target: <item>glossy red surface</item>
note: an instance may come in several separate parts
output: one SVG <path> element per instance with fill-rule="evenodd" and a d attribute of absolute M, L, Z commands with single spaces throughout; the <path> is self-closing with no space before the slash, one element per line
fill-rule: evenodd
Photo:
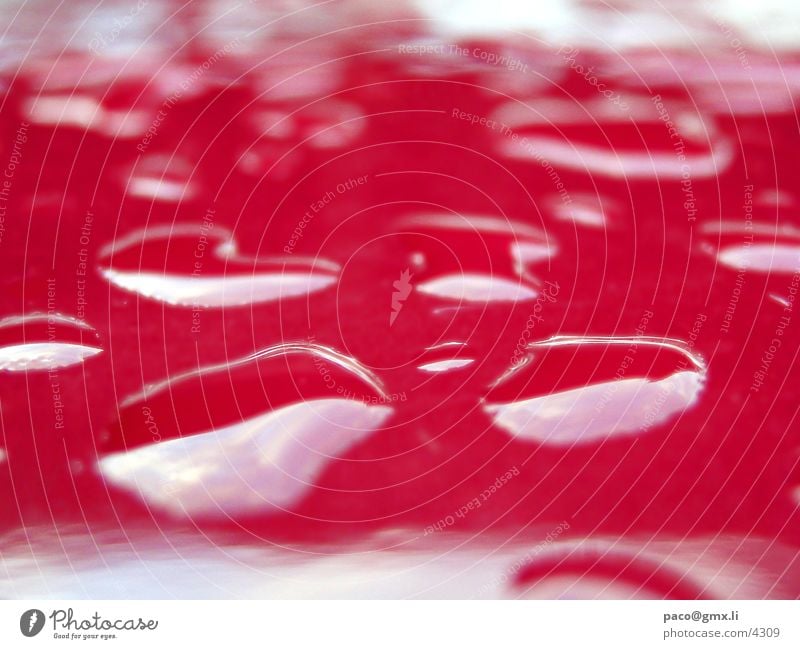
<path fill-rule="evenodd" d="M 747 110 L 729 80 L 738 69 L 723 46 L 715 57 L 660 50 L 642 56 L 560 51 L 527 38 L 458 37 L 442 43 L 515 57 L 527 70 L 509 70 L 475 56 L 408 53 L 397 46 L 423 37 L 427 25 L 416 20 L 321 34 L 314 43 L 245 39 L 204 68 L 224 44 L 201 40 L 201 21 L 186 7 L 169 21 L 197 38 L 157 60 L 114 66 L 91 53 L 32 57 L 3 77 L 1 162 L 10 173 L 2 199 L 0 315 L 29 317 L 0 327 L 3 354 L 32 342 L 79 344 L 89 350 L 83 361 L 54 369 L 26 358 L 1 370 L 0 528 L 12 537 L 24 528 L 96 538 L 98 534 L 181 543 L 296 550 L 322 543 L 330 555 L 380 534 L 439 554 L 434 537 L 469 538 L 488 554 L 512 541 L 532 548 L 555 529 L 563 545 L 582 539 L 617 539 L 636 563 L 605 554 L 557 555 L 518 571 L 510 596 L 551 576 L 629 584 L 638 596 L 724 597 L 740 591 L 707 590 L 708 580 L 693 563 L 718 551 L 744 565 L 741 595 L 798 596 L 798 320 L 793 304 L 800 265 L 799 210 L 794 182 L 800 139 L 793 98 L 796 60 L 751 52 L 752 64 L 794 75 L 782 88 L 789 103 Z M 641 554 L 663 542 L 688 551 L 688 565 L 666 566 Z M 252 446 L 247 431 L 222 440 L 212 434 L 245 421 L 275 433 Z M 628 103 L 623 111 L 576 70 L 588 66 Z M 202 451 L 159 445 L 206 434 L 210 445 Z M 762 571 L 776 588 L 745 589 Z M 125 458 L 146 448 L 141 474 Z M 262 417 L 284 412 L 283 424 Z M 57 313 L 86 323 L 52 320 Z M 308 408 L 294 421 L 292 405 Z"/>

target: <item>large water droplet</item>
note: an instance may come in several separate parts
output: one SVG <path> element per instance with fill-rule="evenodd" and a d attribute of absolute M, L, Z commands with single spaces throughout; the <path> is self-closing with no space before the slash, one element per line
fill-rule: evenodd
<path fill-rule="evenodd" d="M 719 261 L 727 267 L 738 270 L 742 268 L 748 268 L 757 272 L 795 273 L 800 269 L 800 244 L 780 243 L 773 244 L 760 243 L 751 245 L 745 244 L 727 246 L 721 249 L 718 256 Z"/>
<path fill-rule="evenodd" d="M 680 372 L 660 381 L 638 378 L 621 380 L 613 384 L 592 385 L 544 396 L 505 404 L 486 405 L 485 410 L 497 425 L 516 437 L 553 445 L 568 445 L 591 442 L 613 436 L 637 434 L 648 427 L 665 421 L 694 404 L 703 385 L 703 377 L 696 372 Z M 598 411 L 597 406 L 611 389 L 613 390 L 613 406 Z"/>
<path fill-rule="evenodd" d="M 355 401 L 340 399 L 325 399 L 294 404 L 227 427 L 187 437 L 165 441 L 125 452 L 108 455 L 99 461 L 100 471 L 109 482 L 139 494 L 149 504 L 178 516 L 201 517 L 233 516 L 251 513 L 278 513 L 292 507 L 308 494 L 325 466 L 372 433 L 390 416 L 393 410 L 384 406 L 369 406 Z"/>
<path fill-rule="evenodd" d="M 531 346 L 533 361 L 529 359 L 525 376 L 519 364 L 513 365 L 494 386 L 484 409 L 496 425 L 518 439 L 559 446 L 597 442 L 607 438 L 634 435 L 666 422 L 695 403 L 705 383 L 705 364 L 678 341 L 640 337 L 618 338 L 558 336 Z M 588 352 L 605 350 L 608 360 L 614 347 L 618 347 L 622 357 L 613 378 L 598 381 L 596 365 L 589 363 L 592 370 L 591 383 L 574 386 L 557 385 L 548 391 L 545 380 L 552 375 L 574 381 L 584 371 L 574 357 L 548 357 L 546 351 L 560 348 L 576 353 L 584 347 Z M 639 362 L 652 376 L 637 376 L 636 357 L 648 348 L 660 356 Z M 559 365 L 562 369 L 557 373 L 547 371 L 547 363 Z M 538 367 L 540 371 L 529 377 L 529 370 Z M 508 383 L 523 383 L 521 388 L 512 386 Z M 658 372 L 667 376 L 654 376 Z"/>
<path fill-rule="evenodd" d="M 248 355 L 173 373 L 163 380 L 148 384 L 141 390 L 122 399 L 119 408 L 119 419 L 103 436 L 103 450 L 111 452 L 119 451 L 235 424 L 272 410 L 295 403 L 335 397 L 353 399 L 372 405 L 388 401 L 382 381 L 355 358 L 314 342 L 294 342 L 270 346 Z"/>
<path fill-rule="evenodd" d="M 199 225 L 181 223 L 170 226 L 158 226 L 130 233 L 105 246 L 101 252 L 101 258 L 111 261 L 111 267 L 102 268 L 101 273 L 110 283 L 122 289 L 175 306 L 199 308 L 217 308 L 249 305 L 306 295 L 329 287 L 337 281 L 337 275 L 319 271 L 338 271 L 339 265 L 324 259 L 295 256 L 257 255 L 241 253 L 229 230 L 215 224 L 209 216 Z"/>
<path fill-rule="evenodd" d="M 151 118 L 141 110 L 117 111 L 106 109 L 94 99 L 85 95 L 73 94 L 71 95 L 43 95 L 29 101 L 27 109 L 28 117 L 31 122 L 50 126 L 71 127 L 97 132 L 105 136 L 120 138 L 140 137 L 150 124 Z"/>

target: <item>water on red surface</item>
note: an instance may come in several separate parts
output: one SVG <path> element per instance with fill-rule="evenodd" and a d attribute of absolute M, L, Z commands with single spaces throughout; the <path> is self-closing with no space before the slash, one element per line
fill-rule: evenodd
<path fill-rule="evenodd" d="M 678 43 L 638 50 L 624 43 L 608 50 L 574 41 L 488 35 L 457 23 L 430 21 L 410 7 L 377 17 L 353 2 L 350 13 L 279 19 L 266 33 L 252 30 L 283 14 L 250 5 L 204 33 L 213 20 L 206 2 L 170 15 L 166 4 L 144 11 L 113 38 L 106 23 L 79 31 L 92 46 L 50 51 L 42 37 L 29 37 L 42 50 L 4 66 L 0 187 L 0 528 L 7 535 L 2 555 L 22 566 L 34 559 L 84 562 L 82 582 L 44 569 L 40 582 L 14 579 L 14 571 L 0 593 L 185 594 L 192 575 L 103 590 L 94 571 L 101 560 L 172 563 L 187 556 L 200 573 L 248 551 L 237 560 L 268 568 L 255 585 L 249 575 L 211 577 L 205 592 L 291 594 L 285 580 L 302 579 L 307 595 L 798 597 L 798 317 L 794 307 L 800 281 L 800 215 L 794 180 L 800 135 L 794 109 L 800 59 L 793 52 L 769 54 L 753 45 L 745 66 L 723 31 L 703 52 Z M 358 561 L 342 558 L 366 550 L 383 576 L 376 586 L 338 590 L 326 575 L 361 575 Z M 182 34 L 145 41 L 149 20 Z M 464 588 L 449 579 L 473 570 Z"/>

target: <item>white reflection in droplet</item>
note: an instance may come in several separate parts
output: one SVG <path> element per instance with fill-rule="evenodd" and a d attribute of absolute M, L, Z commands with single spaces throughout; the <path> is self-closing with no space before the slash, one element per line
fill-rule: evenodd
<path fill-rule="evenodd" d="M 0 347 L 0 370 L 16 372 L 62 368 L 78 364 L 102 351 L 100 348 L 71 343 L 38 342 L 34 343 L 24 343 Z"/>
<path fill-rule="evenodd" d="M 608 101 L 592 99 L 581 101 L 548 97 L 537 97 L 535 101 L 524 103 L 514 100 L 503 103 L 492 115 L 495 120 L 515 130 L 545 126 L 585 124 L 597 121 L 602 123 L 627 122 L 632 118 L 642 121 L 652 118 L 652 102 L 644 106 L 634 98 L 625 98 L 629 105 L 627 111 Z"/>
<path fill-rule="evenodd" d="M 514 271 L 519 275 L 524 276 L 528 266 L 550 259 L 556 253 L 556 247 L 552 245 L 548 246 L 541 243 L 531 242 L 512 242 L 510 252 L 514 267 Z"/>
<path fill-rule="evenodd" d="M 533 361 L 533 355 L 530 353 L 526 353 L 521 357 L 517 358 L 491 385 L 491 387 L 496 387 L 501 385 L 516 376 L 525 367 L 529 366 Z"/>
<path fill-rule="evenodd" d="M 529 345 L 528 363 L 534 350 L 545 348 L 587 346 L 592 347 L 623 346 L 650 347 L 678 353 L 683 357 L 670 376 L 656 380 L 645 377 L 617 379 L 533 397 L 501 402 L 484 402 L 484 410 L 497 425 L 516 437 L 553 445 L 571 445 L 644 432 L 692 406 L 704 387 L 707 368 L 703 358 L 680 340 L 640 336 L 620 337 L 558 335 Z M 521 363 L 510 367 L 492 386 L 497 387 L 519 371 Z"/>
<path fill-rule="evenodd" d="M 550 205 L 557 219 L 596 229 L 604 229 L 607 225 L 605 209 L 605 203 L 610 205 L 612 201 L 590 194 L 573 194 L 569 203 L 565 203 L 561 200 L 553 200 Z"/>
<path fill-rule="evenodd" d="M 371 434 L 391 415 L 392 409 L 385 406 L 371 406 L 347 399 L 323 399 L 294 404 L 218 430 L 166 441 L 104 457 L 99 462 L 100 471 L 110 483 L 140 494 L 147 503 L 176 515 L 214 517 L 258 513 L 278 513 L 298 503 L 309 491 L 325 466 Z"/>
<path fill-rule="evenodd" d="M 184 197 L 188 197 L 192 192 L 189 192 L 186 184 L 161 178 L 148 177 L 132 178 L 128 189 L 128 193 L 133 196 L 168 201 L 177 201 Z"/>
<path fill-rule="evenodd" d="M 400 222 L 405 226 L 426 229 L 428 228 L 479 232 L 490 234 L 505 234 L 520 237 L 532 237 L 537 240 L 545 240 L 545 232 L 529 224 L 501 217 L 470 214 L 444 214 L 418 214 L 407 217 Z"/>
<path fill-rule="evenodd" d="M 475 359 L 451 359 L 428 363 L 418 366 L 419 370 L 431 373 L 438 373 L 461 368 L 469 365 L 473 363 Z"/>
<path fill-rule="evenodd" d="M 761 272 L 794 273 L 800 270 L 800 245 L 784 243 L 765 244 L 745 244 L 726 247 L 719 251 L 718 259 L 724 265 L 733 269 L 749 268 L 754 271 Z"/>
<path fill-rule="evenodd" d="M 175 306 L 217 308 L 239 306 L 266 302 L 305 295 L 325 289 L 337 281 L 336 276 L 307 272 L 287 272 L 253 273 L 249 275 L 197 276 L 174 275 L 161 273 L 128 271 L 119 271 L 112 269 L 103 269 L 102 274 L 109 282 L 122 289 Z"/>
<path fill-rule="evenodd" d="M 214 241 L 213 255 L 217 258 L 235 264 L 246 264 L 251 267 L 265 265 L 298 266 L 313 270 L 324 270 L 337 272 L 342 268 L 339 264 L 331 260 L 317 256 L 313 257 L 296 254 L 288 255 L 250 254 L 242 252 L 232 232 L 220 224 L 215 225 L 211 230 L 201 224 L 175 223 L 170 225 L 156 225 L 135 230 L 104 245 L 99 252 L 100 258 L 106 258 L 137 246 L 143 246 L 150 242 L 177 240 L 181 238 L 202 236 Z"/>
<path fill-rule="evenodd" d="M 518 282 L 491 275 L 464 273 L 447 275 L 433 279 L 418 285 L 417 290 L 424 294 L 453 300 L 473 302 L 514 302 L 535 299 L 537 295 L 537 291 Z"/>
<path fill-rule="evenodd" d="M 28 118 L 34 123 L 56 126 L 74 127 L 98 132 L 104 135 L 121 138 L 136 137 L 144 134 L 151 121 L 146 114 L 139 110 L 117 111 L 105 109 L 93 98 L 83 95 L 51 95 L 37 97 L 29 102 L 27 109 Z"/>
<path fill-rule="evenodd" d="M 136 197 L 169 202 L 176 202 L 189 198 L 194 195 L 194 187 L 190 182 L 194 169 L 193 164 L 187 159 L 159 154 L 152 154 L 144 157 L 138 162 L 127 183 L 127 194 Z"/>
<path fill-rule="evenodd" d="M 791 308 L 793 303 L 785 297 L 773 293 L 769 294 L 769 298 L 776 303 L 785 308 Z"/>
<path fill-rule="evenodd" d="M 703 223 L 700 227 L 703 232 L 715 234 L 730 235 L 734 234 L 751 235 L 763 235 L 767 237 L 784 237 L 792 239 L 800 239 L 800 228 L 788 223 L 782 223 L 778 224 L 749 221 L 726 221 L 722 221 Z"/>

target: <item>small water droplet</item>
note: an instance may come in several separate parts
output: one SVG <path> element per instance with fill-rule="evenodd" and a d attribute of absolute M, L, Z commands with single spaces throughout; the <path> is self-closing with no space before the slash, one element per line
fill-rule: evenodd
<path fill-rule="evenodd" d="M 769 295 L 770 299 L 779 305 L 786 308 L 792 308 L 792 303 L 788 299 L 782 296 L 771 293 Z"/>
<path fill-rule="evenodd" d="M 439 373 L 462 368 L 474 363 L 474 359 L 449 359 L 419 365 L 417 369 L 425 372 L 434 373 Z"/>
<path fill-rule="evenodd" d="M 133 232 L 103 247 L 100 258 L 113 260 L 113 267 L 100 268 L 101 275 L 118 288 L 175 306 L 201 308 L 220 308 L 262 303 L 305 295 L 322 290 L 336 283 L 337 275 L 316 270 L 338 272 L 339 265 L 325 259 L 299 256 L 249 255 L 240 252 L 235 241 L 225 228 L 203 224 L 196 226 L 184 223 L 171 226 L 161 226 Z"/>
<path fill-rule="evenodd" d="M 573 386 L 558 384 L 548 391 L 544 382 L 551 373 L 543 369 L 524 382 L 521 389 L 511 384 L 519 383 L 522 373 L 520 364 L 513 365 L 494 384 L 484 409 L 497 425 L 515 438 L 559 446 L 597 442 L 607 438 L 639 434 L 667 421 L 695 404 L 705 384 L 705 363 L 679 341 L 641 337 L 625 338 L 557 336 L 532 345 L 526 366 L 554 363 L 562 368 L 557 376 L 566 381 L 570 373 L 579 376 L 581 370 L 572 357 L 555 356 L 551 359 L 544 351 L 564 349 L 573 355 L 585 347 L 587 352 L 598 353 L 603 349 L 609 359 L 615 346 L 623 356 L 614 376 L 604 381 L 595 377 L 597 370 L 593 371 L 594 384 Z M 641 361 L 641 366 L 654 376 L 636 376 L 636 357 L 649 347 L 656 356 L 652 359 Z M 655 376 L 656 372 L 669 373 L 665 376 Z M 525 396 L 531 389 L 535 395 Z"/>
<path fill-rule="evenodd" d="M 495 276 L 479 274 L 463 273 L 442 276 L 419 284 L 416 288 L 420 293 L 453 300 L 472 302 L 514 302 L 535 299 L 537 295 L 537 291 L 520 283 Z"/>

